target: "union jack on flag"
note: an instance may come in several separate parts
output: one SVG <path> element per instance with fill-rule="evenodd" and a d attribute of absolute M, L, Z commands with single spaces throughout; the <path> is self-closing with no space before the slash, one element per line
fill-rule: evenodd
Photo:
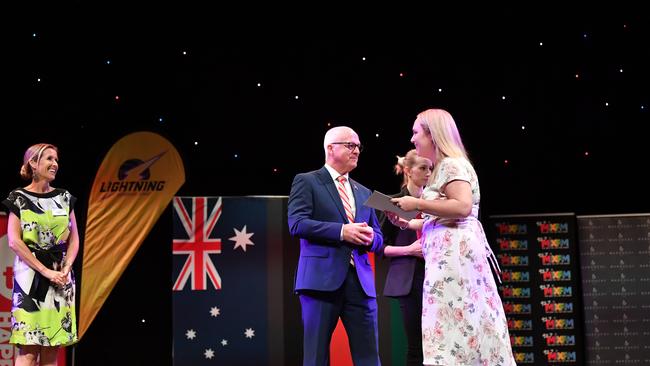
<path fill-rule="evenodd" d="M 187 207 L 179 197 L 175 197 L 173 203 L 174 209 L 188 238 L 179 239 L 173 238 L 173 255 L 187 255 L 187 259 L 173 285 L 174 292 L 182 290 L 190 277 L 192 277 L 191 286 L 192 291 L 207 289 L 206 276 L 217 291 L 221 289 L 221 278 L 211 259 L 209 254 L 221 254 L 221 239 L 211 237 L 214 228 L 221 215 L 222 209 L 222 200 L 220 196 L 209 212 L 206 197 L 191 197 L 191 206 Z"/>

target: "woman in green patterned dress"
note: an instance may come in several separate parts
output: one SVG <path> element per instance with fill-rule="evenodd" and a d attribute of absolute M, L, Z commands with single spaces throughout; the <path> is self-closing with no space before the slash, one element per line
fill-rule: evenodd
<path fill-rule="evenodd" d="M 3 203 L 10 211 L 8 222 L 8 240 L 10 248 L 15 252 L 12 314 L 11 318 L 12 328 L 10 343 L 17 345 L 19 351 L 16 357 L 16 365 L 56 365 L 58 347 L 74 344 L 77 340 L 75 309 L 75 286 L 72 266 L 79 249 L 79 239 L 74 212 L 75 198 L 65 189 L 55 188 L 50 185 L 58 171 L 58 149 L 50 144 L 41 143 L 31 146 L 25 153 L 20 172 L 22 178 L 32 181 L 27 187 L 14 189 Z"/>

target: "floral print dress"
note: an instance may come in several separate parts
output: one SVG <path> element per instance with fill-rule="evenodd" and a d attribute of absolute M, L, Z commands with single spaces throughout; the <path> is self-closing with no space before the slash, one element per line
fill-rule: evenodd
<path fill-rule="evenodd" d="M 424 365 L 456 365 L 507 366 L 516 365 L 513 356 L 505 314 L 490 267 L 490 260 L 495 260 L 478 217 L 480 194 L 477 176 L 470 162 L 463 158 L 445 158 L 439 164 L 436 175 L 422 193 L 426 200 L 446 199 L 443 192 L 447 183 L 458 179 L 471 183 L 473 206 L 471 216 L 463 219 L 448 219 L 439 217 L 427 216 L 423 227 L 422 248 L 425 260 L 425 276 L 423 290 L 423 307 L 422 322 Z"/>

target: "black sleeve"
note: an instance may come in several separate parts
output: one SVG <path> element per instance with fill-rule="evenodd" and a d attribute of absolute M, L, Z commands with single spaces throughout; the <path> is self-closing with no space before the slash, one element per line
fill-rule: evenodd
<path fill-rule="evenodd" d="M 13 213 L 18 217 L 20 217 L 20 208 L 15 204 L 17 197 L 17 193 L 14 191 L 12 191 L 5 200 L 2 201 L 2 204 L 7 208 L 9 212 Z"/>
<path fill-rule="evenodd" d="M 378 220 L 383 236 L 383 245 L 380 252 L 381 256 L 384 256 L 384 250 L 386 246 L 390 246 L 394 245 L 395 239 L 397 235 L 397 227 L 390 222 L 387 218 L 384 212 L 379 210 L 375 210 Z"/>
<path fill-rule="evenodd" d="M 70 194 L 70 204 L 69 202 L 70 211 L 71 213 L 74 209 L 74 207 L 76 203 L 77 199 L 76 197 Z"/>
<path fill-rule="evenodd" d="M 384 211 L 378 210 L 377 209 L 375 210 L 378 222 L 382 228 L 386 219 L 386 215 L 385 215 Z"/>

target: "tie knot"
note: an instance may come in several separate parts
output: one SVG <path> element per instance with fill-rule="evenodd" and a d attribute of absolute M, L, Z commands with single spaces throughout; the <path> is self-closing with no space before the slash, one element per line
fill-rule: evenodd
<path fill-rule="evenodd" d="M 340 176 L 336 179 L 342 184 L 346 184 L 345 183 L 347 180 L 345 176 Z"/>

